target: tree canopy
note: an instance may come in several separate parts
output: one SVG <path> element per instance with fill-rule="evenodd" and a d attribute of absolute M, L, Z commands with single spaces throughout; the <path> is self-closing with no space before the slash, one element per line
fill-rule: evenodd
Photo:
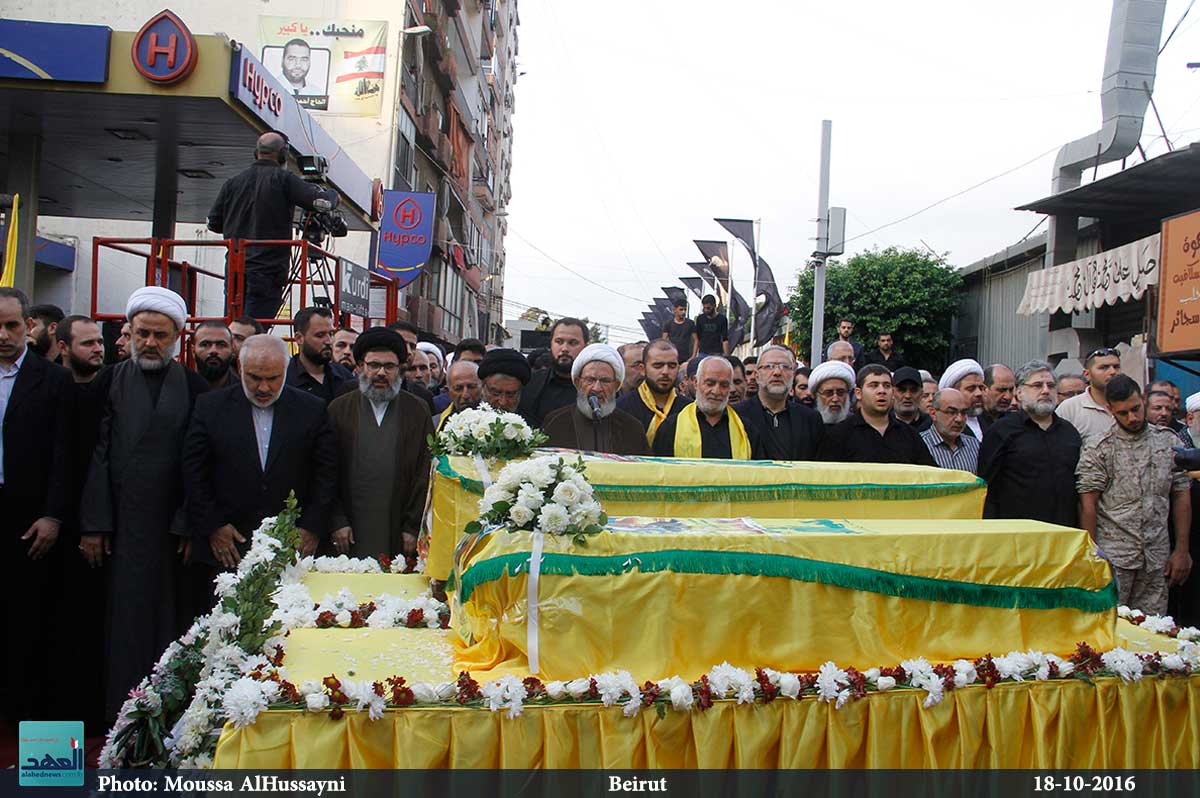
<path fill-rule="evenodd" d="M 951 323 L 962 287 L 961 276 L 946 263 L 945 256 L 935 256 L 923 250 L 889 247 L 858 253 L 844 262 L 830 261 L 826 269 L 824 339 L 825 347 L 837 337 L 836 328 L 840 319 L 849 318 L 855 322 L 854 338 L 868 349 L 874 347 L 879 334 L 892 333 L 897 351 L 903 353 L 908 364 L 936 372 L 944 367 L 951 340 Z M 812 323 L 814 272 L 809 269 L 802 272 L 789 302 L 791 317 L 800 340 L 809 339 Z"/>

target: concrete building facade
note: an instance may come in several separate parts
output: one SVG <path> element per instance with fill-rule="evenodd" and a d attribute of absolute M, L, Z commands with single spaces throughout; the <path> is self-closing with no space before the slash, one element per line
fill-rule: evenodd
<path fill-rule="evenodd" d="M 518 18 L 516 0 L 347 0 L 336 5 L 337 19 L 383 21 L 387 26 L 380 110 L 377 115 L 349 115 L 310 110 L 321 126 L 368 175 L 382 179 L 383 187 L 432 192 L 438 199 L 433 252 L 422 275 L 400 292 L 399 315 L 416 323 L 428 337 L 452 344 L 468 336 L 501 341 L 506 225 L 504 208 L 511 195 L 512 142 Z M 55 215 L 53 203 L 40 202 L 38 233 L 48 239 L 75 245 L 75 271 L 37 267 L 33 285 L 36 301 L 56 303 L 69 312 L 88 312 L 91 297 L 92 237 L 149 237 L 148 222 L 87 219 Z M 189 3 L 172 9 L 195 34 L 219 34 L 259 52 L 260 16 L 330 17 L 329 5 L 315 0 L 279 0 L 268 5 L 218 0 L 210 3 Z M 121 0 L 101 6 L 76 0 L 48 4 L 27 0 L 9 0 L 4 11 L 6 18 L 105 25 L 117 30 L 137 30 L 162 7 L 142 0 Z M 100 312 L 121 312 L 127 294 L 143 283 L 145 265 L 136 258 L 103 253 L 97 290 Z M 364 265 L 371 261 L 371 234 L 353 231 L 332 245 L 337 254 Z M 214 283 L 199 286 L 199 313 L 217 315 L 224 291 Z M 177 239 L 213 239 L 201 219 L 180 218 L 174 230 Z M 221 253 L 199 248 L 177 254 L 198 266 L 221 271 Z M 254 157 L 247 146 L 245 164 Z"/>

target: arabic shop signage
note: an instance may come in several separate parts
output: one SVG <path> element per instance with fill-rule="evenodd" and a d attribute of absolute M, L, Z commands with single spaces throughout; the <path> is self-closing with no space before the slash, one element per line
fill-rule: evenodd
<path fill-rule="evenodd" d="M 370 313 L 370 275 L 369 270 L 345 258 L 338 258 L 339 276 L 338 307 L 339 313 L 348 313 L 355 316 L 368 317 Z"/>
<path fill-rule="evenodd" d="M 18 731 L 19 767 L 18 786 L 40 786 L 59 787 L 82 786 L 84 782 L 83 750 L 84 724 L 78 721 L 20 721 Z"/>
<path fill-rule="evenodd" d="M 1148 286 L 1159 283 L 1159 264 L 1160 234 L 1151 236 L 1071 262 L 1032 272 L 1028 276 L 1025 293 L 1017 310 L 1018 314 L 1066 312 L 1071 313 L 1088 311 L 1106 305 L 1113 305 L 1120 301 L 1141 298 Z"/>
<path fill-rule="evenodd" d="M 1200 351 L 1200 210 L 1165 220 L 1162 227 L 1162 273 L 1159 291 L 1157 335 L 1155 344 L 1158 352 L 1164 355 Z"/>
<path fill-rule="evenodd" d="M 259 55 L 262 62 L 301 106 L 311 111 L 326 111 L 340 115 L 379 116 L 382 108 L 382 97 L 387 58 L 387 22 L 383 21 L 275 16 L 260 16 L 259 21 Z"/>
<path fill-rule="evenodd" d="M 385 190 L 384 195 L 384 211 L 381 219 L 376 268 L 382 273 L 395 278 L 401 288 L 412 281 L 420 274 L 430 255 L 432 245 L 436 200 L 436 195 L 431 193 Z"/>

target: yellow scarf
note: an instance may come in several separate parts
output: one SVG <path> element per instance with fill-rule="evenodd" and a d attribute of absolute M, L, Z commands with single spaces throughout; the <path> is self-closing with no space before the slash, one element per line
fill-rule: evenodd
<path fill-rule="evenodd" d="M 677 416 L 677 424 L 674 445 L 674 456 L 679 457 L 702 458 L 702 441 L 700 431 L 698 409 L 692 404 L 692 410 L 683 409 Z M 739 417 L 732 407 L 727 407 L 732 459 L 747 460 L 751 459 L 751 449 L 747 434 Z"/>
<path fill-rule="evenodd" d="M 656 406 L 654 397 L 645 380 L 639 386 L 637 392 L 641 400 L 653 415 L 646 434 L 648 443 L 652 445 L 658 429 L 662 422 L 669 417 L 670 411 L 677 396 L 676 391 L 672 388 L 667 401 L 661 411 Z"/>
<path fill-rule="evenodd" d="M 454 409 L 453 403 L 449 404 L 439 416 L 437 423 L 435 426 L 435 435 L 439 433 L 447 420 L 453 415 Z"/>

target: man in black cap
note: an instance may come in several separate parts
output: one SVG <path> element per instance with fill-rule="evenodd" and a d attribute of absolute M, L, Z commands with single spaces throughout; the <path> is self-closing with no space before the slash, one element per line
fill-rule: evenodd
<path fill-rule="evenodd" d="M 478 376 L 482 382 L 482 395 L 483 401 L 498 411 L 509 412 L 516 412 L 520 402 L 522 387 L 527 385 L 531 377 L 531 370 L 527 361 L 521 353 L 513 349 L 496 349 L 485 353 L 479 365 Z"/>
<path fill-rule="evenodd" d="M 896 370 L 892 376 L 893 386 L 893 412 L 897 419 L 907 424 L 919 433 L 930 429 L 933 423 L 932 418 L 919 407 L 923 392 L 923 380 L 919 371 L 912 367 L 905 366 Z"/>
<path fill-rule="evenodd" d="M 429 476 L 430 454 L 426 438 L 434 431 L 427 404 L 402 388 L 402 365 L 408 361 L 407 343 L 393 330 L 375 326 L 360 334 L 352 350 L 359 367 L 358 388 L 335 399 L 327 408 L 335 431 L 339 456 L 339 483 L 331 514 L 334 546 L 338 553 L 360 556 L 415 554 Z"/>

